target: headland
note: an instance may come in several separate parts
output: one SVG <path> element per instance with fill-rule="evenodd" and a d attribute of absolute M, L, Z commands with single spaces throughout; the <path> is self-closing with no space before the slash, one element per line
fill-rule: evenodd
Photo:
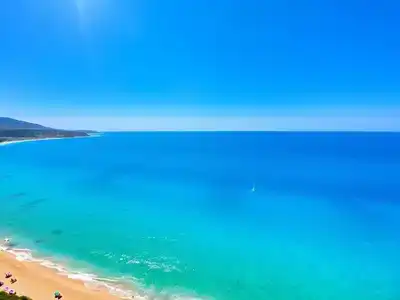
<path fill-rule="evenodd" d="M 67 138 L 84 137 L 88 137 L 94 134 L 94 131 L 82 130 L 70 130 L 56 129 L 36 124 L 10 118 L 0 117 L 0 144 L 7 144 L 28 141 L 44 140 L 53 139 Z"/>

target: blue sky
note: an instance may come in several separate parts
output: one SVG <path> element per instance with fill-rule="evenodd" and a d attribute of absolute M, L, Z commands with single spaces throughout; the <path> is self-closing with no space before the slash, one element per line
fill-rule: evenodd
<path fill-rule="evenodd" d="M 15 0 L 2 3 L 0 11 L 0 114 L 12 116 L 56 126 L 107 129 L 283 129 L 333 129 L 400 130 L 400 34 L 400 4 L 395 1 L 329 1 L 205 0 L 199 1 L 173 0 Z"/>

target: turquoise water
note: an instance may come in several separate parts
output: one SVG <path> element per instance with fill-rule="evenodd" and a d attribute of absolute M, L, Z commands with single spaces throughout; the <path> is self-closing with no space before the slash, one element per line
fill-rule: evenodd
<path fill-rule="evenodd" d="M 34 255 L 48 258 L 76 270 L 118 280 L 127 288 L 132 284 L 142 291 L 228 300 L 251 299 L 296 300 L 325 299 L 399 299 L 400 235 L 400 134 L 310 133 L 115 133 L 96 138 L 58 140 L 16 144 L 0 147 L 0 200 L 3 214 L 0 223 L 0 234 L 12 236 L 17 243 L 16 247 L 35 249 Z"/>

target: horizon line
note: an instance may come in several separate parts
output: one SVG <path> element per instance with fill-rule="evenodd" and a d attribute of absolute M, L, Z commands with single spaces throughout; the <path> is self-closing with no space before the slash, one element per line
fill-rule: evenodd
<path fill-rule="evenodd" d="M 260 133 L 264 132 L 269 133 L 400 133 L 400 130 L 351 130 L 352 129 L 346 130 L 312 130 L 192 130 L 194 129 L 186 130 L 185 129 L 179 130 L 102 130 L 88 129 L 88 131 L 92 130 L 98 133 L 130 133 L 135 132 L 144 133 L 155 132 L 153 133 L 168 132 L 180 133 L 189 132 L 200 132 L 198 133 L 207 132 L 212 132 L 219 133 L 217 132 L 226 133 Z M 64 130 L 70 130 L 69 128 Z"/>

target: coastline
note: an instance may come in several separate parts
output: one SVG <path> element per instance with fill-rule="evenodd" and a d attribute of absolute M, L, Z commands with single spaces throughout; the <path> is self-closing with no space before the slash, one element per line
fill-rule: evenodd
<path fill-rule="evenodd" d="M 0 142 L 0 146 L 4 146 L 12 144 L 22 143 L 27 142 L 33 142 L 38 141 L 51 140 L 64 139 L 64 137 L 60 137 L 62 138 L 54 138 L 32 139 L 28 139 L 14 140 L 2 142 Z"/>
<path fill-rule="evenodd" d="M 0 273 L 11 272 L 18 280 L 16 283 L 11 285 L 6 279 L 0 279 L 5 283 L 3 287 L 7 286 L 15 290 L 19 296 L 23 295 L 32 298 L 33 300 L 49 298 L 55 291 L 59 291 L 64 295 L 63 299 L 93 299 L 106 300 L 129 299 L 148 299 L 145 291 L 141 292 L 132 284 L 124 283 L 122 279 L 110 277 L 102 277 L 92 273 L 88 273 L 87 269 L 83 272 L 73 268 L 70 268 L 68 262 L 58 263 L 58 259 L 51 257 L 44 257 L 40 256 L 40 252 L 26 248 L 16 248 L 0 242 Z M 32 253 L 38 253 L 33 257 Z"/>
<path fill-rule="evenodd" d="M 108 293 L 108 292 L 105 288 L 99 287 L 88 288 L 82 281 L 59 275 L 54 269 L 47 268 L 37 263 L 19 259 L 18 255 L 15 256 L 11 253 L 3 248 L 2 247 L 0 254 L 0 272 L 11 272 L 16 279 L 17 277 L 17 283 L 11 284 L 5 279 L 2 280 L 5 282 L 4 286 L 8 286 L 16 290 L 17 294 L 21 296 L 24 295 L 34 299 L 44 299 L 52 297 L 53 293 L 59 290 L 62 294 L 64 299 L 86 299 L 111 300 L 119 298 Z M 18 251 L 14 251 L 15 255 Z"/>
<path fill-rule="evenodd" d="M 36 139 L 29 138 L 25 139 L 15 140 L 0 142 L 0 146 L 4 146 L 14 144 L 29 142 L 33 142 L 51 140 L 69 139 L 84 138 L 88 138 L 99 137 L 102 135 L 100 134 L 89 134 L 88 136 L 84 136 L 68 137 L 60 137 L 42 138 L 34 138 Z"/>
<path fill-rule="evenodd" d="M 18 296 L 25 296 L 29 297 L 33 300 L 44 299 L 52 297 L 55 291 L 59 291 L 63 295 L 62 299 L 87 300 L 114 300 L 123 299 L 146 300 L 156 299 L 209 300 L 214 298 L 198 296 L 192 293 L 188 294 L 184 292 L 174 293 L 156 292 L 152 289 L 122 277 L 116 277 L 94 273 L 85 268 L 85 271 L 79 271 L 78 269 L 69 267 L 68 262 L 58 263 L 56 257 L 49 257 L 41 258 L 40 252 L 38 256 L 33 256 L 32 253 L 37 252 L 27 248 L 14 248 L 0 243 L 0 273 L 11 272 L 18 281 L 12 285 L 6 278 L 1 279 L 5 284 L 1 289 L 7 286 L 15 290 Z"/>

